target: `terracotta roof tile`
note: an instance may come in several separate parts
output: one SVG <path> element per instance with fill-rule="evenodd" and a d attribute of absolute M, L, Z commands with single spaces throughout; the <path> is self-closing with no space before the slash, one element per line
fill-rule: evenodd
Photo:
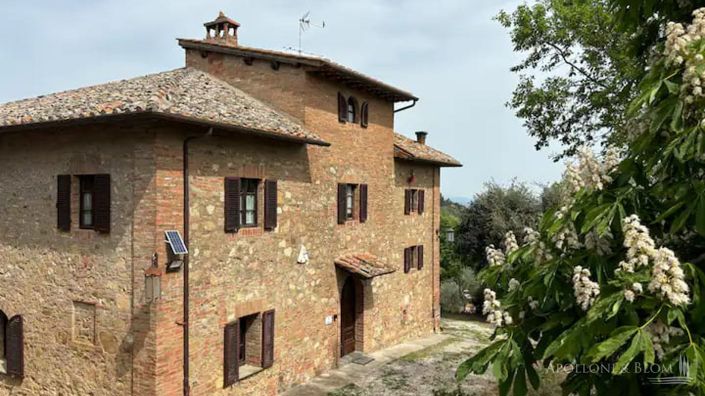
<path fill-rule="evenodd" d="M 94 118 L 107 115 L 152 113 L 219 126 L 241 129 L 245 132 L 260 133 L 276 138 L 328 145 L 319 136 L 308 130 L 295 119 L 270 107 L 231 85 L 204 72 L 190 68 L 181 69 L 57 93 L 8 103 L 0 104 L 0 129 L 21 125 Z"/>
<path fill-rule="evenodd" d="M 390 273 L 395 271 L 395 269 L 391 267 L 381 259 L 369 253 L 354 253 L 341 256 L 335 259 L 335 264 L 343 269 L 367 279 Z"/>
<path fill-rule="evenodd" d="M 421 144 L 398 133 L 394 133 L 394 152 L 395 158 L 432 163 L 439 166 L 454 167 L 459 167 L 463 165 L 451 156 L 435 149 L 425 144 Z"/>

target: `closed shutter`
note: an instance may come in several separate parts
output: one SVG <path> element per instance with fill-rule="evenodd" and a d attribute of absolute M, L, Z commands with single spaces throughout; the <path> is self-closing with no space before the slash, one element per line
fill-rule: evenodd
<path fill-rule="evenodd" d="M 424 249 L 423 245 L 419 245 L 421 246 L 417 246 L 417 256 L 418 258 L 417 269 L 420 270 L 423 268 L 424 262 Z"/>
<path fill-rule="evenodd" d="M 368 124 L 368 117 L 369 107 L 368 102 L 363 102 L 362 106 L 361 107 L 361 125 L 363 128 L 367 128 Z"/>
<path fill-rule="evenodd" d="M 226 325 L 224 333 L 224 387 L 227 387 L 235 383 L 239 380 L 239 330 L 239 321 L 234 322 Z"/>
<path fill-rule="evenodd" d="M 406 191 L 405 189 L 404 204 L 404 211 L 405 215 L 409 215 L 411 211 L 411 190 L 407 189 Z"/>
<path fill-rule="evenodd" d="M 6 327 L 5 342 L 5 353 L 7 374 L 21 378 L 24 377 L 24 350 L 23 327 L 23 320 L 21 316 L 17 315 L 9 319 Z"/>
<path fill-rule="evenodd" d="M 407 273 L 410 271 L 411 267 L 411 248 L 405 248 L 404 251 L 404 272 Z"/>
<path fill-rule="evenodd" d="M 418 206 L 417 211 L 418 209 L 418 214 L 423 214 L 424 210 L 425 202 L 425 191 L 421 189 L 422 190 L 418 190 Z"/>
<path fill-rule="evenodd" d="M 262 368 L 268 368 L 273 365 L 274 355 L 274 317 L 275 311 L 273 310 L 263 312 L 262 317 L 262 362 L 261 364 Z"/>
<path fill-rule="evenodd" d="M 57 228 L 62 231 L 70 231 L 71 219 L 71 175 L 57 175 L 57 199 L 56 203 L 57 213 Z"/>
<path fill-rule="evenodd" d="M 344 96 L 339 92 L 338 95 L 338 112 L 339 122 L 344 123 L 346 122 L 347 116 L 347 102 Z"/>
<path fill-rule="evenodd" d="M 360 208 L 359 221 L 362 223 L 366 222 L 368 215 L 368 188 L 367 184 L 360 184 Z"/>
<path fill-rule="evenodd" d="M 344 224 L 346 220 L 346 184 L 338 184 L 337 199 L 337 218 L 338 224 Z"/>
<path fill-rule="evenodd" d="M 109 174 L 101 174 L 99 175 L 95 175 L 94 182 L 94 193 L 93 197 L 94 201 L 94 230 L 103 233 L 110 233 L 111 213 L 111 180 Z"/>
<path fill-rule="evenodd" d="M 3 341 L 7 338 L 5 338 L 7 322 L 8 321 L 7 316 L 3 313 L 5 312 L 0 311 L 0 357 L 4 357 L 6 356 L 5 351 L 5 342 Z"/>
<path fill-rule="evenodd" d="M 278 204 L 277 197 L 277 180 L 267 180 L 265 183 L 265 199 L 264 206 L 265 204 L 264 218 L 265 230 L 274 230 L 277 226 L 277 208 Z"/>
<path fill-rule="evenodd" d="M 224 185 L 224 219 L 225 231 L 230 233 L 237 232 L 240 227 L 240 178 L 225 178 Z"/>

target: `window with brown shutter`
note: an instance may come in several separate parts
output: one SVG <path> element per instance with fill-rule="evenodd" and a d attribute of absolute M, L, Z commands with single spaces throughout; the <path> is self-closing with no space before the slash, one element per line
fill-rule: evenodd
<path fill-rule="evenodd" d="M 264 222 L 266 230 L 274 230 L 277 226 L 277 180 L 267 180 L 265 183 L 265 198 L 264 202 L 265 206 L 264 213 Z"/>
<path fill-rule="evenodd" d="M 411 267 L 412 258 L 411 257 L 412 251 L 411 253 L 411 248 L 405 248 L 404 251 L 404 272 L 407 273 L 410 271 Z"/>
<path fill-rule="evenodd" d="M 358 103 L 354 96 L 352 96 L 348 98 L 347 102 L 346 121 L 350 123 L 356 123 L 358 119 Z"/>
<path fill-rule="evenodd" d="M 5 345 L 6 367 L 7 374 L 17 377 L 22 378 L 24 377 L 24 349 L 23 326 L 23 321 L 22 316 L 16 315 L 7 321 L 5 333 Z"/>
<path fill-rule="evenodd" d="M 240 178 L 231 178 L 229 177 L 224 179 L 224 224 L 225 232 L 231 233 L 239 231 L 240 226 Z"/>
<path fill-rule="evenodd" d="M 94 226 L 95 230 L 102 233 L 110 233 L 111 217 L 111 180 L 109 174 L 100 174 L 94 176 L 93 194 Z"/>
<path fill-rule="evenodd" d="M 57 199 L 56 203 L 57 213 L 57 228 L 62 231 L 70 231 L 71 219 L 71 175 L 57 175 Z"/>
<path fill-rule="evenodd" d="M 5 315 L 3 311 L 0 311 L 0 373 L 4 373 L 4 368 L 6 364 L 5 344 L 5 340 L 6 328 L 8 320 L 7 316 Z"/>
<path fill-rule="evenodd" d="M 345 97 L 342 93 L 338 92 L 338 114 L 339 122 L 344 123 L 346 122 L 348 113 L 347 101 Z"/>
<path fill-rule="evenodd" d="M 337 199 L 337 218 L 338 224 L 344 224 L 346 221 L 346 190 L 347 184 L 338 184 Z"/>
<path fill-rule="evenodd" d="M 94 229 L 95 217 L 94 205 L 95 197 L 94 191 L 95 179 L 95 175 L 81 175 L 79 178 L 79 227 L 82 229 Z"/>
<path fill-rule="evenodd" d="M 250 179 L 240 178 L 240 227 L 257 227 L 258 223 L 258 198 L 259 180 L 255 179 Z"/>
<path fill-rule="evenodd" d="M 231 386 L 239 380 L 239 368 L 240 364 L 239 359 L 239 321 L 229 323 L 225 326 L 224 335 L 224 387 Z"/>
<path fill-rule="evenodd" d="M 407 189 L 406 191 L 405 189 L 404 206 L 404 211 L 405 215 L 409 215 L 411 212 L 411 190 Z"/>
<path fill-rule="evenodd" d="M 423 190 L 418 190 L 418 214 L 423 214 L 425 207 L 425 191 Z"/>
<path fill-rule="evenodd" d="M 359 186 L 360 202 L 360 208 L 359 219 L 360 223 L 366 222 L 368 215 L 368 188 L 367 184 L 362 184 Z"/>
<path fill-rule="evenodd" d="M 368 122 L 369 114 L 368 116 L 369 110 L 369 106 L 368 102 L 363 102 L 360 113 L 361 125 L 361 127 L 366 128 L 368 127 Z"/>
<path fill-rule="evenodd" d="M 273 365 L 274 355 L 274 317 L 275 311 L 273 310 L 263 312 L 262 317 L 262 359 L 261 368 L 268 368 Z"/>
<path fill-rule="evenodd" d="M 416 246 L 418 263 L 417 261 L 417 269 L 420 270 L 423 268 L 424 264 L 424 249 L 423 245 L 418 245 L 420 246 Z"/>

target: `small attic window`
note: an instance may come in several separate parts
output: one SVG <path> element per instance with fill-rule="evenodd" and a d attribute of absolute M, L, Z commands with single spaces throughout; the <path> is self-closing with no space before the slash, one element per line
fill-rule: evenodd
<path fill-rule="evenodd" d="M 347 105 L 347 121 L 351 123 L 355 123 L 356 122 L 357 110 L 357 100 L 352 96 L 348 98 Z"/>

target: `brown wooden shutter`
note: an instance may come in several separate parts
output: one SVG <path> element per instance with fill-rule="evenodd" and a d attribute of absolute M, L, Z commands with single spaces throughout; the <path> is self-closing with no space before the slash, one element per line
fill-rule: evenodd
<path fill-rule="evenodd" d="M 369 107 L 368 102 L 363 102 L 362 106 L 361 107 L 361 113 L 360 117 L 361 121 L 361 125 L 363 128 L 367 128 L 368 124 L 368 117 Z"/>
<path fill-rule="evenodd" d="M 23 326 L 23 320 L 20 315 L 16 315 L 7 321 L 5 336 L 5 353 L 7 374 L 21 378 L 24 377 L 24 349 Z"/>
<path fill-rule="evenodd" d="M 57 213 L 57 228 L 62 231 L 70 231 L 71 219 L 71 175 L 57 175 L 57 199 L 56 203 Z"/>
<path fill-rule="evenodd" d="M 359 220 L 361 224 L 367 221 L 368 215 L 368 184 L 360 184 L 360 209 Z"/>
<path fill-rule="evenodd" d="M 240 227 L 240 198 L 241 194 L 240 189 L 240 178 L 225 178 L 224 185 L 224 219 L 225 231 L 230 233 L 237 232 Z"/>
<path fill-rule="evenodd" d="M 239 322 L 235 321 L 226 325 L 224 333 L 224 388 L 236 383 L 239 379 Z"/>
<path fill-rule="evenodd" d="M 405 248 L 404 251 L 404 272 L 407 273 L 410 271 L 411 267 L 411 248 Z"/>
<path fill-rule="evenodd" d="M 344 96 L 339 92 L 338 95 L 338 112 L 339 122 L 344 123 L 346 122 L 347 118 L 347 102 Z"/>
<path fill-rule="evenodd" d="M 418 214 L 423 214 L 424 210 L 425 202 L 425 192 L 423 189 L 419 189 L 421 190 L 418 190 L 418 209 L 417 207 Z"/>
<path fill-rule="evenodd" d="M 337 216 L 338 224 L 344 224 L 346 221 L 346 184 L 338 184 L 337 201 Z"/>
<path fill-rule="evenodd" d="M 419 245 L 418 247 L 417 245 L 417 259 L 418 257 L 417 269 L 420 270 L 423 268 L 424 264 L 424 249 L 423 245 Z"/>
<path fill-rule="evenodd" d="M 261 364 L 262 368 L 268 368 L 273 365 L 274 355 L 274 325 L 275 311 L 273 310 L 263 312 L 262 317 L 262 360 Z"/>
<path fill-rule="evenodd" d="M 111 180 L 109 174 L 101 174 L 95 175 L 94 182 L 94 191 L 93 195 L 94 203 L 94 230 L 103 233 L 110 233 L 111 217 Z"/>
<path fill-rule="evenodd" d="M 404 205 L 404 211 L 405 215 L 409 215 L 411 212 L 411 200 L 412 202 L 411 190 L 407 189 L 405 190 Z"/>
<path fill-rule="evenodd" d="M 264 206 L 265 204 L 264 217 L 264 226 L 266 230 L 274 230 L 277 226 L 277 207 L 278 203 L 277 198 L 277 180 L 266 180 L 265 185 L 265 199 Z"/>

